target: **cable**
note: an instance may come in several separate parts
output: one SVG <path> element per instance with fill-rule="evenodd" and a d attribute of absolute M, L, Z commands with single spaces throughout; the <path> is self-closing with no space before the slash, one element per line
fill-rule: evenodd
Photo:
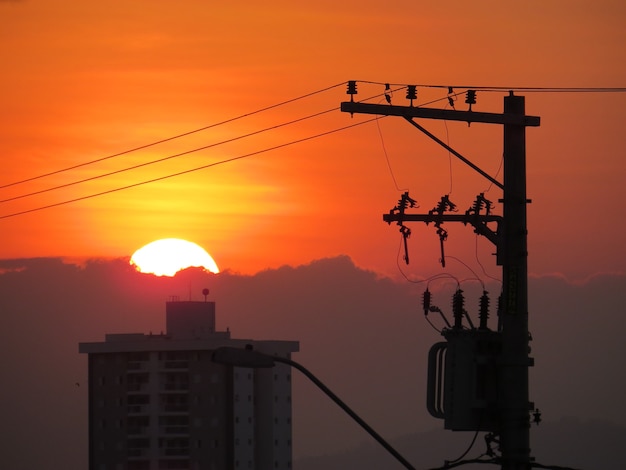
<path fill-rule="evenodd" d="M 379 123 L 379 119 L 389 116 L 377 116 L 376 122 L 378 133 L 380 138 L 381 144 L 387 165 L 390 174 L 394 184 L 396 190 L 400 192 L 407 191 L 409 188 L 400 188 L 392 168 L 391 164 L 385 144 L 381 128 Z M 390 105 L 391 103 L 391 99 L 395 91 L 399 91 L 399 89 L 390 90 L 386 85 L 384 94 Z"/>
<path fill-rule="evenodd" d="M 392 168 L 386 148 L 384 141 L 383 135 L 379 123 L 379 119 L 385 117 L 389 116 L 376 116 L 376 123 L 381 142 L 381 144 L 387 165 L 390 174 L 394 184 L 396 190 L 400 192 L 407 191 L 409 188 L 400 188 Z"/>
<path fill-rule="evenodd" d="M 449 175 L 450 183 L 448 195 L 452 195 L 453 180 L 452 159 L 452 155 L 449 149 L 448 151 L 449 167 Z M 444 123 L 446 135 L 446 139 L 448 147 L 450 147 L 449 137 L 449 133 L 448 129 L 447 120 L 444 120 Z"/>
<path fill-rule="evenodd" d="M 260 130 L 222 141 L 204 146 L 146 162 L 110 172 L 75 181 L 33 192 L 5 199 L 0 201 L 2 203 L 24 198 L 35 195 L 59 189 L 102 178 L 125 172 L 165 161 L 193 153 L 203 150 L 239 140 L 299 122 L 337 110 L 339 108 L 333 108 L 280 124 L 268 127 Z"/>
<path fill-rule="evenodd" d="M 484 291 L 485 287 L 485 285 L 482 280 L 472 268 L 467 264 L 458 258 L 453 256 L 447 255 L 446 258 L 455 260 L 467 268 L 475 277 L 473 278 L 467 278 L 460 281 L 458 283 L 474 280 L 478 281 L 481 285 Z"/>
<path fill-rule="evenodd" d="M 536 468 L 552 470 L 577 470 L 577 469 L 570 467 L 565 466 L 549 465 L 544 465 L 540 463 L 534 462 L 533 461 L 530 465 L 531 467 Z"/>
<path fill-rule="evenodd" d="M 502 170 L 504 162 L 504 154 L 503 154 L 500 160 L 500 163 L 498 168 L 497 171 L 493 177 L 496 180 Z M 486 193 L 490 191 L 493 186 L 493 182 L 490 181 L 489 185 L 487 187 L 483 192 Z"/>
<path fill-rule="evenodd" d="M 4 219 L 55 207 L 80 201 L 132 188 L 186 174 L 231 162 L 243 159 L 296 144 L 352 128 L 372 122 L 376 119 L 374 118 L 328 131 L 278 145 L 239 156 L 226 159 L 220 161 L 156 178 L 116 188 L 101 192 L 64 201 L 14 213 L 0 216 L 0 219 Z"/>
<path fill-rule="evenodd" d="M 463 453 L 461 456 L 453 460 L 447 461 L 444 463 L 447 465 L 461 461 L 470 451 L 474 445 L 476 441 L 479 431 L 477 430 L 474 434 L 469 446 L 468 447 Z"/>
<path fill-rule="evenodd" d="M 501 285 L 502 281 L 502 280 L 487 273 L 486 269 L 485 269 L 478 256 L 478 239 L 479 237 L 477 233 L 475 236 L 475 257 L 478 264 L 483 272 L 485 276 L 500 283 Z"/>
<path fill-rule="evenodd" d="M 247 117 L 303 99 L 332 89 L 344 85 L 346 81 L 340 83 L 281 102 L 232 118 L 177 135 L 146 144 L 94 160 L 75 165 L 15 182 L 3 185 L 0 185 L 0 189 L 20 184 L 71 170 L 110 159 L 154 146 L 180 138 L 184 137 L 225 124 L 233 122 L 243 118 Z"/>
<path fill-rule="evenodd" d="M 501 464 L 500 459 L 484 459 L 479 458 L 475 459 L 470 459 L 457 462 L 456 463 L 446 464 L 444 466 L 428 469 L 431 470 L 445 470 L 453 468 L 464 465 L 476 463 L 481 464 L 494 464 L 498 465 Z"/>
<path fill-rule="evenodd" d="M 129 171 L 193 153 L 203 150 L 239 140 L 300 122 L 338 110 L 338 106 L 329 109 L 269 127 L 243 135 L 176 154 L 106 173 L 64 184 L 1 200 L 0 203 L 7 202 L 60 189 L 82 183 Z M 47 176 L 83 166 L 111 158 L 111 156 L 100 159 L 43 175 Z M 268 107 L 262 109 L 265 110 L 298 100 L 331 88 L 327 88 L 322 90 Z M 154 143 L 116 154 L 117 156 L 148 147 L 157 144 Z M 197 130 L 159 141 L 160 143 L 197 132 Z M 229 122 L 261 111 L 256 111 L 224 122 Z M 373 99 L 381 94 L 366 98 L 366 100 Z M 13 183 L 5 186 L 0 186 L 0 188 L 7 187 L 19 183 Z M 205 129 L 219 125 L 220 123 L 203 128 Z M 21 181 L 24 182 L 39 178 L 37 177 Z"/>
<path fill-rule="evenodd" d="M 582 93 L 621 93 L 626 92 L 626 87 L 535 87 L 513 86 L 485 86 L 463 85 L 420 84 L 413 85 L 420 88 L 440 88 L 444 89 L 453 88 L 503 92 L 513 91 L 534 92 L 545 92 Z M 367 84 L 382 85 L 386 85 L 386 83 L 362 80 L 356 80 L 356 82 Z M 407 87 L 409 84 L 391 83 L 388 85 Z"/>

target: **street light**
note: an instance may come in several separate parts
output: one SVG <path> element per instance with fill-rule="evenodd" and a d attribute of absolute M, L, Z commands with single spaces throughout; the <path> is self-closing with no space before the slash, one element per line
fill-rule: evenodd
<path fill-rule="evenodd" d="M 221 347 L 214 350 L 212 357 L 213 362 L 229 366 L 253 368 L 267 368 L 274 367 L 276 362 L 286 364 L 299 370 L 330 398 L 353 419 L 406 468 L 410 470 L 417 470 L 370 426 L 351 409 L 336 395 L 304 366 L 290 359 L 286 358 L 273 356 L 256 351 L 249 347 L 244 349 L 229 347 Z"/>

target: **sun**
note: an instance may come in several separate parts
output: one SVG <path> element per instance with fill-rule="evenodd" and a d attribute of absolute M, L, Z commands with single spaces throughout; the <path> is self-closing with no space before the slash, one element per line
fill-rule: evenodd
<path fill-rule="evenodd" d="M 189 267 L 201 267 L 213 273 L 218 273 L 219 269 L 212 257 L 200 246 L 192 242 L 181 239 L 173 238 L 167 238 L 154 241 L 137 250 L 132 256 L 130 260 L 130 264 L 135 266 L 138 271 L 144 273 L 151 273 L 158 276 L 174 276 L 177 272 Z"/>

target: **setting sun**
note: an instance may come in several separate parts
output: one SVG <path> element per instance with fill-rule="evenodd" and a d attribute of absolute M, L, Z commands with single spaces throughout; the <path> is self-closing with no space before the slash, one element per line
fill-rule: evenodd
<path fill-rule="evenodd" d="M 172 238 L 162 239 L 150 243 L 137 250 L 132 256 L 130 260 L 131 265 L 135 266 L 137 270 L 143 273 L 151 273 L 158 276 L 174 276 L 177 272 L 189 267 L 201 267 L 208 271 L 215 273 L 219 273 L 219 268 L 211 256 L 201 247 L 195 243 L 180 239 Z"/>

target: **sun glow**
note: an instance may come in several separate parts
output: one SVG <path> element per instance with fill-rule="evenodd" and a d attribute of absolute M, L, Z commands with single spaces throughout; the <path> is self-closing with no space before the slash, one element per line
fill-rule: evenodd
<path fill-rule="evenodd" d="M 151 273 L 158 276 L 174 276 L 177 272 L 190 267 L 201 267 L 208 271 L 215 273 L 219 273 L 219 268 L 211 256 L 201 247 L 195 243 L 180 239 L 172 238 L 157 240 L 146 245 L 136 251 L 132 256 L 130 260 L 130 264 L 135 266 L 138 271 L 144 273 Z"/>

